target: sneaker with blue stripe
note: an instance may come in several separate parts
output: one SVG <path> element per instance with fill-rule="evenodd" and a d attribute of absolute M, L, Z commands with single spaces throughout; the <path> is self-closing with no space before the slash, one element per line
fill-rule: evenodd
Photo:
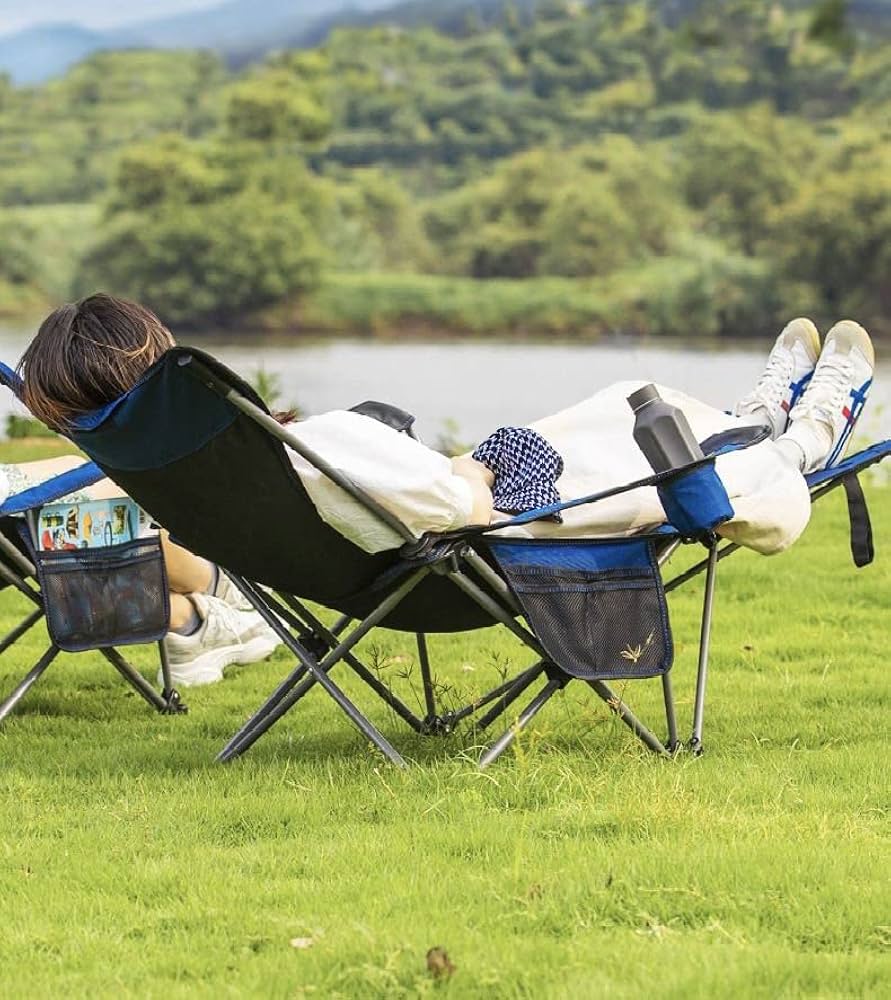
<path fill-rule="evenodd" d="M 813 375 L 820 351 L 820 335 L 814 323 L 806 318 L 800 317 L 790 321 L 779 334 L 769 355 L 766 366 L 752 391 L 740 400 L 733 411 L 735 415 L 770 427 L 771 437 L 775 439 L 785 432 L 791 411 L 802 397 Z"/>
<path fill-rule="evenodd" d="M 808 455 L 807 470 L 832 467 L 844 457 L 857 422 L 863 411 L 872 382 L 875 363 L 874 349 L 866 329 L 855 322 L 845 319 L 836 324 L 827 335 L 812 378 L 805 392 L 789 414 L 790 425 L 787 436 L 793 438 L 799 437 L 798 430 L 805 422 L 820 425 L 828 432 L 829 446 L 825 455 L 815 456 Z"/>

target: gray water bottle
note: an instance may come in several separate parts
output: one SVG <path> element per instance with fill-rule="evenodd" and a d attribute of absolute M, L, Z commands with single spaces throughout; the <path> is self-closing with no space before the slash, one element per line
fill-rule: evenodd
<path fill-rule="evenodd" d="M 653 384 L 647 384 L 626 398 L 635 414 L 633 437 L 655 472 L 659 473 L 686 465 L 704 456 L 684 414 L 681 410 L 663 400 Z"/>

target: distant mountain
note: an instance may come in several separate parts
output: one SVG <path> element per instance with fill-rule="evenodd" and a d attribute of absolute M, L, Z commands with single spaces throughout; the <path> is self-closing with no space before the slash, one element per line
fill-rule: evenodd
<path fill-rule="evenodd" d="M 98 49 L 107 47 L 105 35 L 72 24 L 50 24 L 27 29 L 0 38 L 0 73 L 6 73 L 18 84 L 38 83 L 50 76 L 60 73 Z"/>
<path fill-rule="evenodd" d="M 364 9 L 384 6 L 391 0 L 305 0 L 228 0 L 218 6 L 138 23 L 113 33 L 115 40 L 120 47 L 132 46 L 166 48 L 209 48 L 227 53 L 252 43 L 271 44 L 284 33 L 296 34 L 319 18 L 337 14 L 357 13 Z"/>
<path fill-rule="evenodd" d="M 387 24 L 408 28 L 430 25 L 446 32 L 461 32 L 472 21 L 483 25 L 499 20 L 508 2 L 523 17 L 535 8 L 537 0 L 227 0 L 207 9 L 134 23 L 118 30 L 92 31 L 73 24 L 41 25 L 0 38 L 0 73 L 7 72 L 18 85 L 34 84 L 61 73 L 91 53 L 103 49 L 150 48 L 202 48 L 217 51 L 236 66 L 258 58 L 273 49 L 318 46 L 336 27 Z M 888 31 L 891 26 L 891 0 L 850 0 L 849 10 L 853 23 L 862 31 Z M 662 0 L 663 13 L 668 21 L 689 15 L 697 0 Z M 786 7 L 808 7 L 814 0 L 786 0 Z"/>
<path fill-rule="evenodd" d="M 482 25 L 490 24 L 501 20 L 505 8 L 509 3 L 522 17 L 531 14 L 538 0 L 391 0 L 386 4 L 379 4 L 376 9 L 356 9 L 335 11 L 319 17 L 288 38 L 287 45 L 295 47 L 315 46 L 322 43 L 330 32 L 339 27 L 368 27 L 385 24 L 408 29 L 427 26 L 449 33 L 460 32 L 472 21 Z"/>
<path fill-rule="evenodd" d="M 131 24 L 116 30 L 92 31 L 75 24 L 42 25 L 0 37 L 0 72 L 8 73 L 18 85 L 34 84 L 64 72 L 73 64 L 98 50 L 137 48 L 206 48 L 228 55 L 249 51 L 261 53 L 287 44 L 286 39 L 301 39 L 318 20 L 335 16 L 356 17 L 391 4 L 395 0 L 227 0 L 215 7 Z"/>

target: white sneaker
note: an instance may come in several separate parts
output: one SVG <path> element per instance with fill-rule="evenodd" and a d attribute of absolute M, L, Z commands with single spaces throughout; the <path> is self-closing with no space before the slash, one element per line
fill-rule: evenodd
<path fill-rule="evenodd" d="M 805 393 L 789 415 L 790 423 L 784 439 L 797 442 L 805 457 L 803 472 L 832 467 L 843 458 L 858 420 L 863 410 L 872 382 L 875 360 L 874 350 L 866 329 L 853 321 L 845 320 L 836 324 L 828 333 L 812 379 Z"/>
<path fill-rule="evenodd" d="M 185 636 L 169 631 L 164 640 L 170 665 L 171 683 L 178 688 L 216 683 L 222 679 L 224 667 L 232 663 L 249 664 L 265 658 L 275 650 L 281 640 L 256 611 L 244 612 L 230 606 L 217 597 L 201 594 L 189 595 L 202 619 L 202 624 L 194 634 Z M 163 685 L 163 676 L 159 673 L 159 686 Z"/>
<path fill-rule="evenodd" d="M 217 567 L 217 581 L 211 596 L 218 598 L 231 607 L 241 611 L 255 611 L 254 607 L 235 585 L 222 568 Z"/>
<path fill-rule="evenodd" d="M 794 319 L 787 324 L 777 338 L 768 358 L 766 366 L 754 389 L 739 401 L 733 411 L 736 416 L 757 418 L 754 422 L 766 423 L 771 429 L 771 437 L 775 439 L 786 430 L 790 412 L 801 397 L 811 379 L 820 353 L 820 338 L 816 327 L 811 320 L 802 317 Z"/>

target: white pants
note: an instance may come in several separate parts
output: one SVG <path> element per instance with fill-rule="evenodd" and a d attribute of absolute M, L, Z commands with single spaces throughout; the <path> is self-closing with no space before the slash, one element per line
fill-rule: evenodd
<path fill-rule="evenodd" d="M 331 411 L 287 428 L 298 438 L 347 475 L 395 515 L 416 535 L 459 528 L 468 524 L 472 502 L 468 483 L 453 474 L 448 458 L 370 418 L 346 411 Z M 612 385 L 574 406 L 532 424 L 564 458 L 564 471 L 557 484 L 562 500 L 567 500 L 646 477 L 652 471 L 632 437 L 633 415 L 625 397 L 645 383 L 627 382 Z M 716 466 L 735 510 L 734 517 L 719 529 L 723 536 L 766 555 L 784 550 L 801 535 L 810 517 L 810 499 L 804 476 L 781 455 L 771 440 L 718 458 Z M 666 519 L 654 487 L 636 490 L 564 512 L 562 525 L 547 520 L 508 530 L 510 534 L 529 537 L 595 537 L 630 534 L 662 524 Z M 403 544 L 399 536 L 293 451 L 292 462 L 322 518 L 365 551 L 376 552 Z M 658 387 L 664 399 L 683 410 L 698 440 L 739 425 L 739 420 L 672 389 Z"/>

